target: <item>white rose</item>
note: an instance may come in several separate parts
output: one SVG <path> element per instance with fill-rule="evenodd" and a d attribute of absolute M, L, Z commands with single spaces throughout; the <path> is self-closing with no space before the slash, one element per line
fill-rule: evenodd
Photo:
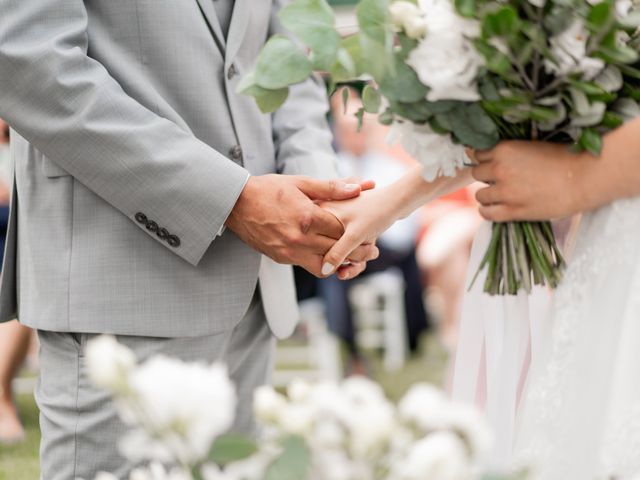
<path fill-rule="evenodd" d="M 404 24 L 404 30 L 407 36 L 413 39 L 418 40 L 424 37 L 427 32 L 427 23 L 423 17 L 411 17 L 406 20 Z"/>
<path fill-rule="evenodd" d="M 175 460 L 186 463 L 190 463 L 200 460 L 206 456 L 214 439 L 229 429 L 235 417 L 236 401 L 235 389 L 228 377 L 226 368 L 221 365 L 208 366 L 196 363 L 189 364 L 163 356 L 157 356 L 143 364 L 130 374 L 130 386 L 134 393 L 138 407 L 139 425 L 145 429 L 142 433 L 147 435 L 146 449 L 149 454 L 155 456 L 163 450 Z"/>
<path fill-rule="evenodd" d="M 423 15 L 419 8 L 415 4 L 408 1 L 400 0 L 392 3 L 389 7 L 390 18 L 395 27 L 402 30 L 407 20 Z"/>
<path fill-rule="evenodd" d="M 133 352 L 123 345 L 119 344 L 113 336 L 102 335 L 88 341 L 85 353 L 89 378 L 96 386 L 113 391 L 122 392 L 126 390 L 127 386 L 127 377 L 136 364 L 136 358 Z"/>
<path fill-rule="evenodd" d="M 295 379 L 288 385 L 287 390 L 287 394 L 290 400 L 294 402 L 303 402 L 307 400 L 311 394 L 312 388 L 310 384 L 307 381 L 299 379 Z"/>
<path fill-rule="evenodd" d="M 441 176 L 447 176 L 452 177 L 456 175 L 457 170 L 463 167 L 467 159 L 464 149 L 461 145 L 454 144 L 449 135 L 441 135 L 435 132 L 427 125 L 420 125 L 402 121 L 394 124 L 388 136 L 391 144 L 397 137 L 406 151 L 423 165 L 423 177 L 430 182 Z"/>
<path fill-rule="evenodd" d="M 581 73 L 586 80 L 592 80 L 604 69 L 605 65 L 604 61 L 600 59 L 587 56 L 587 50 L 588 32 L 582 20 L 576 18 L 567 29 L 554 37 L 550 41 L 552 53 L 556 61 L 545 60 L 545 68 L 548 72 L 558 76 L 562 76 L 577 73 Z"/>
<path fill-rule="evenodd" d="M 485 62 L 473 45 L 472 39 L 480 35 L 480 27 L 477 21 L 463 18 L 457 14 L 450 0 L 420 0 L 420 6 L 425 16 L 426 36 L 408 56 L 407 62 L 416 72 L 421 82 L 430 89 L 427 95 L 429 101 L 447 100 L 476 101 L 480 99 L 476 81 L 479 69 Z"/>
<path fill-rule="evenodd" d="M 379 403 L 381 404 L 358 405 L 354 405 L 351 414 L 348 418 L 343 419 L 345 424 L 348 428 L 350 440 L 350 450 L 356 457 L 365 458 L 369 458 L 377 453 L 384 451 L 385 446 L 390 442 L 391 437 L 397 426 L 395 414 L 395 410 L 390 403 Z"/>
<path fill-rule="evenodd" d="M 279 420 L 279 425 L 285 433 L 296 435 L 305 436 L 312 430 L 315 418 L 315 413 L 311 406 L 304 404 L 289 404 L 281 413 Z"/>
<path fill-rule="evenodd" d="M 467 480 L 472 478 L 472 470 L 469 464 L 465 446 L 455 434 L 448 432 L 439 432 L 428 436 L 414 444 L 404 461 L 397 463 L 394 467 L 395 472 L 390 476 L 395 480 L 423 480 L 427 479 L 448 480 Z"/>
<path fill-rule="evenodd" d="M 415 424 L 426 431 L 434 428 L 433 421 L 434 417 L 437 419 L 446 408 L 447 404 L 446 398 L 442 392 L 434 386 L 422 383 L 413 385 L 401 400 L 398 406 L 398 410 L 401 417 L 404 421 Z"/>
<path fill-rule="evenodd" d="M 270 386 L 261 386 L 255 390 L 254 394 L 253 405 L 254 414 L 257 420 L 264 423 L 274 423 L 278 421 L 282 412 L 287 407 L 287 401 L 285 397 L 277 392 Z"/>

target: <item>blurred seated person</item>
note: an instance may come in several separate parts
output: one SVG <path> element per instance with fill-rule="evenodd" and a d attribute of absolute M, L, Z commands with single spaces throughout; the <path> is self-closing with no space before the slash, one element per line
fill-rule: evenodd
<path fill-rule="evenodd" d="M 31 340 L 31 330 L 15 321 L 7 323 L 0 323 L 0 444 L 11 444 L 21 441 L 24 437 L 24 433 L 13 397 L 12 382 L 16 374 L 26 358 Z M 4 252 L 4 246 L 9 214 L 10 185 L 9 146 L 9 129 L 6 123 L 0 120 L 0 246 Z"/>
<path fill-rule="evenodd" d="M 332 117 L 339 162 L 338 171 L 342 176 L 373 179 L 379 187 L 390 184 L 402 176 L 407 171 L 407 166 L 390 155 L 383 143 L 388 129 L 378 123 L 375 116 L 366 114 L 360 132 L 355 114 L 362 105 L 359 92 L 350 88 L 346 111 L 342 102 L 342 91 L 337 91 L 332 98 Z M 377 240 L 381 256 L 376 260 L 369 262 L 367 269 L 362 276 L 384 271 L 395 266 L 402 274 L 405 281 L 405 305 L 409 348 L 411 352 L 417 351 L 421 334 L 428 328 L 428 319 L 423 300 L 422 280 L 416 260 L 416 241 L 420 227 L 416 214 L 397 222 Z M 358 374 L 365 373 L 362 359 L 355 340 L 356 335 L 351 307 L 348 299 L 349 291 L 354 281 L 342 281 L 335 276 L 319 280 L 318 291 L 326 303 L 327 315 L 330 330 L 345 342 L 350 354 L 349 373 Z"/>

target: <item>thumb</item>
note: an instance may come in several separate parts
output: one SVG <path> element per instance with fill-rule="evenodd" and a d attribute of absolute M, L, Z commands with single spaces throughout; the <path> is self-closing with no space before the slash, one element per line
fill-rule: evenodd
<path fill-rule="evenodd" d="M 348 229 L 344 235 L 340 238 L 326 254 L 323 260 L 322 273 L 324 276 L 328 276 L 334 273 L 347 259 L 351 252 L 355 250 L 362 242 L 354 235 L 349 230 Z"/>
<path fill-rule="evenodd" d="M 359 196 L 362 189 L 360 184 L 356 183 L 348 183 L 343 180 L 321 180 L 305 177 L 297 177 L 296 184 L 299 190 L 312 200 L 344 200 L 354 198 Z"/>

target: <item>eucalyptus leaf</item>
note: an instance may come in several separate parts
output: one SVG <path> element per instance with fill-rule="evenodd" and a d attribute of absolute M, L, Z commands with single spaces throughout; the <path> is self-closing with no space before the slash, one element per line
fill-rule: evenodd
<path fill-rule="evenodd" d="M 484 37 L 505 36 L 512 35 L 519 32 L 521 27 L 521 21 L 516 10 L 510 6 L 502 6 L 496 10 L 485 15 L 482 21 L 482 29 Z"/>
<path fill-rule="evenodd" d="M 208 458 L 216 464 L 222 466 L 241 460 L 245 459 L 256 453 L 258 449 L 256 443 L 244 437 L 237 435 L 225 435 L 215 440 Z"/>
<path fill-rule="evenodd" d="M 310 464 L 310 452 L 303 439 L 296 436 L 292 436 L 284 439 L 281 443 L 283 451 L 267 469 L 265 480 L 300 480 L 305 478 Z"/>
<path fill-rule="evenodd" d="M 338 51 L 336 63 L 333 65 L 329 71 L 331 78 L 334 82 L 347 82 L 356 78 L 357 76 L 356 64 L 347 50 L 341 47 Z"/>
<path fill-rule="evenodd" d="M 256 76 L 255 71 L 252 71 L 242 79 L 237 88 L 238 93 L 254 97 L 255 101 L 262 113 L 271 113 L 278 109 L 285 102 L 288 97 L 289 91 L 288 87 L 277 89 L 266 89 L 261 87 L 256 84 Z"/>
<path fill-rule="evenodd" d="M 386 44 L 391 30 L 391 26 L 388 12 L 389 4 L 388 0 L 360 0 L 356 8 L 356 13 L 361 32 L 366 36 L 384 45 Z"/>
<path fill-rule="evenodd" d="M 300 48 L 290 39 L 281 35 L 277 35 L 270 38 L 259 55 L 255 69 L 255 81 L 257 85 L 263 88 L 272 90 L 284 88 L 290 85 L 302 82 L 310 76 L 312 72 L 312 65 L 310 61 Z"/>
<path fill-rule="evenodd" d="M 476 13 L 477 9 L 476 0 L 455 0 L 455 6 L 457 11 L 461 16 L 469 18 L 473 17 Z"/>
<path fill-rule="evenodd" d="M 377 90 L 370 85 L 367 85 L 363 90 L 362 99 L 364 110 L 368 113 L 377 114 L 380 110 L 382 98 L 378 90 Z"/>
<path fill-rule="evenodd" d="M 603 144 L 603 140 L 601 135 L 593 129 L 589 128 L 582 129 L 582 133 L 578 141 L 578 145 L 582 148 L 590 153 L 595 156 L 599 156 L 601 152 Z"/>
<path fill-rule="evenodd" d="M 394 58 L 395 68 L 387 73 L 379 83 L 382 94 L 390 100 L 398 101 L 408 103 L 420 101 L 426 97 L 428 90 L 420 81 L 416 73 L 400 56 L 396 55 Z"/>
<path fill-rule="evenodd" d="M 446 113 L 445 116 L 452 127 L 455 138 L 464 145 L 479 149 L 486 149 L 495 146 L 498 142 L 500 138 L 496 125 L 483 109 L 480 105 L 474 103 L 470 104 L 459 103 L 454 109 Z"/>
<path fill-rule="evenodd" d="M 328 70 L 336 61 L 336 57 L 340 40 L 340 36 L 335 28 L 335 15 L 332 9 L 325 0 L 296 0 L 279 11 L 279 17 L 283 25 L 292 32 L 306 45 L 311 49 L 314 69 L 319 70 Z"/>

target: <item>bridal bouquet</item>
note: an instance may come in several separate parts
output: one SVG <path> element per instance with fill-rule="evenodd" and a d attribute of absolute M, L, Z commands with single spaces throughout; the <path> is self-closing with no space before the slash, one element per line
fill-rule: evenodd
<path fill-rule="evenodd" d="M 237 401 L 235 391 L 223 365 L 190 364 L 158 355 L 139 365 L 132 352 L 112 337 L 102 336 L 88 342 L 86 356 L 89 375 L 95 385 L 112 394 L 118 413 L 130 430 L 119 444 L 122 455 L 131 462 L 143 465 L 132 472 L 129 480 L 521 480 L 525 476 L 517 475 L 511 477 L 485 476 L 483 470 L 485 455 L 492 445 L 492 437 L 482 416 L 472 407 L 451 403 L 434 387 L 424 384 L 414 385 L 397 406 L 387 399 L 378 385 L 364 378 L 350 378 L 339 384 L 328 382 L 314 384 L 298 381 L 291 383 L 285 396 L 270 387 L 259 388 L 255 393 L 254 404 L 255 416 L 264 433 L 259 443 L 244 437 L 226 433 L 233 423 Z M 95 480 L 119 480 L 110 473 L 101 473 Z"/>
<path fill-rule="evenodd" d="M 356 9 L 360 32 L 342 39 L 336 29 L 334 13 L 325 0 L 295 0 L 281 11 L 280 20 L 298 39 L 277 35 L 270 39 L 259 56 L 254 71 L 244 77 L 238 91 L 253 96 L 264 113 L 274 111 L 286 100 L 289 86 L 305 80 L 314 72 L 327 72 L 332 90 L 338 84 L 360 78 L 373 80 L 363 91 L 363 108 L 358 114 L 361 119 L 364 111 L 379 115 L 379 121 L 390 126 L 408 152 L 424 164 L 424 177 L 430 181 L 441 175 L 451 176 L 467 162 L 463 148 L 488 149 L 503 139 L 543 140 L 563 143 L 598 156 L 602 148 L 602 135 L 639 114 L 640 85 L 639 46 L 636 34 L 640 12 L 631 0 L 359 0 Z M 484 290 L 490 294 L 517 294 L 521 289 L 530 292 L 533 284 L 558 286 L 564 263 L 549 222 L 517 222 L 493 225 L 492 240 L 479 270 L 488 268 Z"/>

